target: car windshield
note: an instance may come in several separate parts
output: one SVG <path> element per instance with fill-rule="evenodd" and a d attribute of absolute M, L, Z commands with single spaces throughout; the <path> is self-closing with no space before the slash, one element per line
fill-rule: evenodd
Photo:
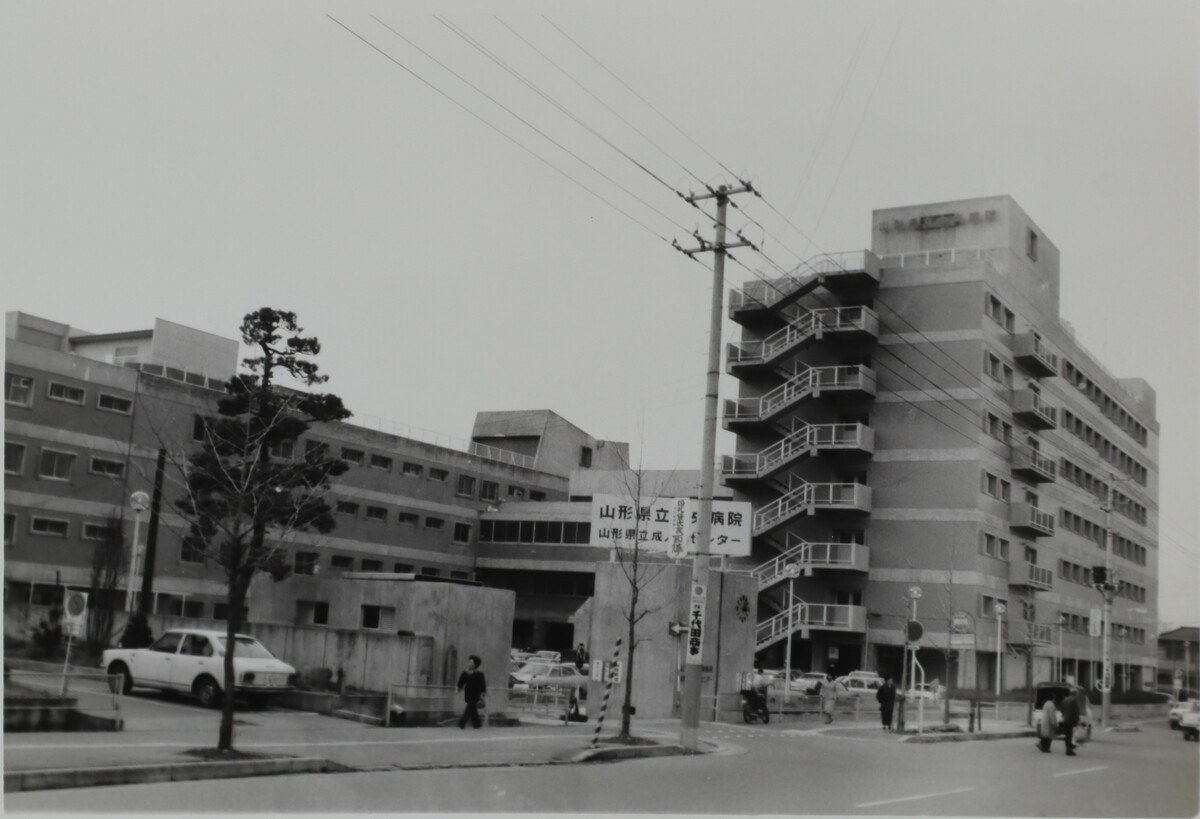
<path fill-rule="evenodd" d="M 548 664 L 530 663 L 525 665 L 515 673 L 528 676 L 540 676 L 548 674 L 552 668 Z"/>
<path fill-rule="evenodd" d="M 263 646 L 251 637 L 235 636 L 236 646 L 234 657 L 274 659 L 273 655 Z M 220 637 L 218 640 L 222 653 L 225 651 L 226 643 L 226 637 Z"/>

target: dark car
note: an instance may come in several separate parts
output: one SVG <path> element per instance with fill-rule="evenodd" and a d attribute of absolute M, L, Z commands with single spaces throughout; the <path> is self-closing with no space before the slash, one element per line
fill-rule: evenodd
<path fill-rule="evenodd" d="M 1080 714 L 1079 724 L 1076 728 L 1074 737 L 1077 742 L 1084 742 L 1091 739 L 1093 716 L 1086 691 L 1080 687 L 1066 682 L 1043 682 L 1036 684 L 1034 706 L 1035 710 L 1041 709 L 1048 700 L 1053 699 L 1057 708 L 1061 709 L 1063 699 L 1072 691 L 1076 691 L 1078 695 Z"/>

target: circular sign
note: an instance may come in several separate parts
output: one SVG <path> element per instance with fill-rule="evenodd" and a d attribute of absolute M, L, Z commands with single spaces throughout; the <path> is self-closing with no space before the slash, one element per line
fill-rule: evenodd
<path fill-rule="evenodd" d="M 969 634 L 973 632 L 974 626 L 974 622 L 972 617 L 968 612 L 962 611 L 957 611 L 952 614 L 951 619 L 950 626 L 953 633 L 962 634 Z"/>
<path fill-rule="evenodd" d="M 77 617 L 81 616 L 86 608 L 86 598 L 83 594 L 77 593 L 73 593 L 67 597 L 66 606 L 66 610 L 69 615 L 73 617 Z"/>
<path fill-rule="evenodd" d="M 919 621 L 913 620 L 907 623 L 906 630 L 907 638 L 909 642 L 915 642 L 921 639 L 923 635 L 923 626 Z"/>
<path fill-rule="evenodd" d="M 736 599 L 735 609 L 738 620 L 744 622 L 748 617 L 750 613 L 750 606 L 748 597 L 745 595 L 741 595 Z"/>
<path fill-rule="evenodd" d="M 131 507 L 134 511 L 139 513 L 149 508 L 150 501 L 150 497 L 145 491 L 138 491 L 133 493 L 130 499 Z"/>
<path fill-rule="evenodd" d="M 995 603 L 994 610 L 997 615 L 1003 615 L 1006 611 L 1006 606 L 1002 603 Z"/>
<path fill-rule="evenodd" d="M 909 595 L 911 599 L 919 599 L 922 595 L 922 589 L 917 586 L 912 586 L 909 590 Z"/>

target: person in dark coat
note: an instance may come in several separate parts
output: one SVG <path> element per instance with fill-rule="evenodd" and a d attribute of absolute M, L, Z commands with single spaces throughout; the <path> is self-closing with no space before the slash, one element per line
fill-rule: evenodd
<path fill-rule="evenodd" d="M 463 713 L 458 722 L 458 728 L 464 729 L 468 719 L 475 729 L 479 729 L 482 723 L 478 710 L 480 704 L 486 692 L 486 682 L 484 673 L 480 670 L 481 660 L 477 655 L 469 655 L 469 667 L 461 673 L 457 683 L 457 690 L 464 693 L 464 698 L 466 705 Z"/>
<path fill-rule="evenodd" d="M 1066 745 L 1066 755 L 1075 756 L 1075 745 L 1073 739 L 1074 728 L 1079 725 L 1081 712 L 1077 689 L 1073 689 L 1062 701 L 1060 723 Z"/>
<path fill-rule="evenodd" d="M 892 730 L 893 711 L 897 693 L 891 678 L 887 678 L 884 683 L 878 690 L 876 694 L 876 698 L 880 705 L 881 711 L 881 720 L 883 729 L 888 731 Z"/>
<path fill-rule="evenodd" d="M 589 655 L 582 641 L 576 648 L 575 653 L 574 663 L 577 669 L 582 673 L 584 666 L 589 664 Z"/>

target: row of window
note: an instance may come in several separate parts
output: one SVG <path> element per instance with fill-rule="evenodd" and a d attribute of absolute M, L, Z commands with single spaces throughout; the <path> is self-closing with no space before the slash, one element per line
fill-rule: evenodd
<path fill-rule="evenodd" d="M 352 517 L 358 517 L 361 509 L 359 502 L 343 500 L 335 502 L 334 509 L 335 513 Z M 363 513 L 365 519 L 386 523 L 389 517 L 388 508 L 375 505 L 366 505 Z M 470 524 L 455 521 L 453 532 L 454 543 L 469 543 L 472 528 Z M 397 511 L 397 522 L 404 525 L 417 526 L 421 521 L 421 517 L 417 512 Z M 424 529 L 443 530 L 447 523 L 444 518 L 433 516 L 424 516 Z"/>
<path fill-rule="evenodd" d="M 37 463 L 37 477 L 46 479 L 64 481 L 72 480 L 78 453 L 70 451 L 41 447 Z M 25 472 L 27 447 L 24 443 L 5 441 L 4 470 L 6 475 L 22 476 Z M 122 478 L 125 472 L 125 461 L 99 456 L 91 456 L 88 465 L 88 473 L 114 478 Z"/>
<path fill-rule="evenodd" d="M 992 437 L 1006 444 L 1011 444 L 1013 428 L 1011 424 L 1003 420 L 998 416 L 990 412 L 985 412 L 983 423 L 983 428 L 986 433 Z"/>
<path fill-rule="evenodd" d="M 483 520 L 480 523 L 480 543 L 524 543 L 547 544 L 589 544 L 591 539 L 591 522 Z"/>
<path fill-rule="evenodd" d="M 1146 485 L 1148 472 L 1147 468 L 1134 458 L 1125 452 L 1080 418 L 1063 407 L 1062 414 L 1062 427 L 1083 441 L 1097 451 L 1101 458 L 1113 465 L 1122 472 L 1130 476 L 1142 486 Z"/>
<path fill-rule="evenodd" d="M 1006 307 L 997 297 L 992 294 L 988 293 L 985 299 L 985 308 L 983 312 L 1010 333 L 1014 331 L 1014 315 L 1013 311 Z"/>
<path fill-rule="evenodd" d="M 1061 558 L 1058 563 L 1058 576 L 1066 581 L 1090 587 L 1092 584 L 1092 572 L 1091 567 L 1075 563 Z"/>
<path fill-rule="evenodd" d="M 70 520 L 43 515 L 34 515 L 29 518 L 29 535 L 67 539 L 70 535 Z M 92 522 L 83 522 L 80 534 L 80 539 L 92 541 L 102 541 L 108 536 L 110 529 L 106 523 Z M 9 546 L 15 542 L 17 527 L 17 517 L 15 513 L 4 512 L 4 545 Z"/>
<path fill-rule="evenodd" d="M 5 404 L 28 408 L 32 406 L 35 392 L 35 383 L 33 377 L 5 373 Z M 87 391 L 83 388 L 55 381 L 49 380 L 47 384 L 46 397 L 51 400 L 82 406 L 87 403 Z M 133 403 L 131 399 L 126 398 L 101 391 L 97 393 L 96 407 L 102 410 L 127 415 L 132 413 Z"/>
<path fill-rule="evenodd" d="M 294 574 L 309 575 L 319 574 L 320 556 L 318 552 L 297 551 L 294 557 L 293 568 Z M 394 562 L 391 569 L 392 573 L 415 573 L 425 576 L 437 577 L 441 575 L 441 570 L 435 567 L 423 567 L 419 569 L 412 563 Z M 356 571 L 356 560 L 352 555 L 334 554 L 329 557 L 330 569 L 342 571 Z M 357 571 L 370 572 L 386 572 L 384 560 L 376 558 L 358 558 Z M 469 579 L 469 573 L 455 570 L 450 572 L 450 577 L 457 579 Z"/>
<path fill-rule="evenodd" d="M 1146 566 L 1148 549 L 1119 534 L 1114 532 L 1111 541 L 1113 554 L 1138 565 Z"/>
<path fill-rule="evenodd" d="M 1071 362 L 1064 357 L 1062 365 L 1062 377 L 1074 386 L 1094 403 L 1102 413 L 1120 427 L 1142 446 L 1147 445 L 1149 431 L 1104 390 Z"/>
<path fill-rule="evenodd" d="M 1102 546 L 1104 545 L 1105 530 L 1104 526 L 1067 509 L 1063 508 L 1060 512 L 1060 527 L 1064 529 L 1075 533 Z"/>
<path fill-rule="evenodd" d="M 1014 371 L 1012 367 L 1003 361 L 996 355 L 987 350 L 984 355 L 984 366 L 983 371 L 986 376 L 1008 388 L 1012 389 Z"/>
<path fill-rule="evenodd" d="M 1005 560 L 1009 560 L 1010 540 L 995 534 L 988 532 L 983 532 L 981 538 L 981 550 L 983 554 L 998 559 Z"/>
<path fill-rule="evenodd" d="M 995 475 L 989 472 L 984 471 L 982 475 L 981 490 L 988 495 L 1004 502 L 1011 502 L 1012 483 L 1008 480 Z"/>

